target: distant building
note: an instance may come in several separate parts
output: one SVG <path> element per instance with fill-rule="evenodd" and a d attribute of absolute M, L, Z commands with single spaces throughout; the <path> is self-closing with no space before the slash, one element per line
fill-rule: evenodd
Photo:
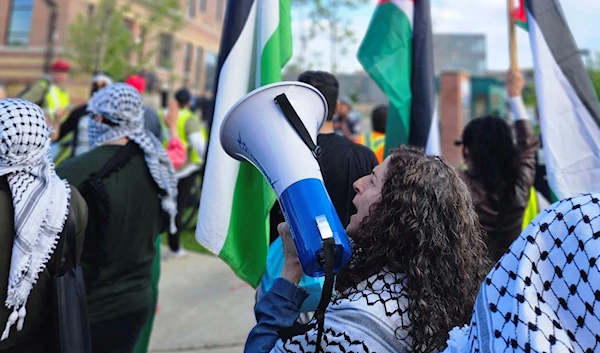
<path fill-rule="evenodd" d="M 99 0 L 55 0 L 57 12 L 56 27 L 52 36 L 49 35 L 50 11 L 48 1 L 34 0 L 0 0 L 0 80 L 6 83 L 9 94 L 14 94 L 24 85 L 38 79 L 43 73 L 45 64 L 49 61 L 63 56 L 69 25 L 78 14 L 91 15 L 95 10 Z M 152 75 L 154 88 L 165 89 L 171 73 L 178 78 L 171 84 L 176 88 L 184 85 L 198 95 L 213 90 L 216 73 L 217 59 L 225 10 L 225 0 L 190 0 L 181 2 L 186 21 L 183 28 L 177 34 L 161 33 L 156 52 L 147 54 L 152 55 Z M 148 14 L 142 1 L 118 0 L 120 4 L 128 3 L 132 8 L 125 23 L 135 42 L 144 41 L 146 31 L 139 19 Z M 88 97 L 90 77 L 82 77 L 71 81 L 69 89 L 71 95 L 77 97 Z M 54 40 L 54 52 L 52 58 L 45 58 L 50 38 Z M 170 73 L 168 67 L 171 62 L 174 70 Z"/>
<path fill-rule="evenodd" d="M 434 34 L 433 38 L 434 54 L 434 63 L 436 76 L 445 71 L 466 71 L 473 75 L 484 75 L 487 71 L 487 49 L 486 36 L 483 34 Z"/>

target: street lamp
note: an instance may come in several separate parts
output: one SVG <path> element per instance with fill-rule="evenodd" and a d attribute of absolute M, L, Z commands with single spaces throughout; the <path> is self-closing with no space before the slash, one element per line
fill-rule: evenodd
<path fill-rule="evenodd" d="M 44 66 L 44 70 L 46 73 L 49 72 L 53 55 L 54 47 L 54 36 L 56 24 L 57 12 L 57 3 L 53 0 L 44 0 L 44 1 L 50 9 L 49 24 L 47 38 L 47 47 L 45 57 Z"/>

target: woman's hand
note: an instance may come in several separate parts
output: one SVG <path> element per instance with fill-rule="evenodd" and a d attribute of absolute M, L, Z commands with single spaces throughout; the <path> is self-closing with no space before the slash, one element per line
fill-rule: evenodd
<path fill-rule="evenodd" d="M 277 228 L 279 235 L 281 236 L 284 254 L 284 265 L 281 273 L 281 277 L 295 284 L 299 284 L 300 281 L 303 275 L 303 271 L 301 266 L 289 227 L 286 223 L 280 223 Z"/>

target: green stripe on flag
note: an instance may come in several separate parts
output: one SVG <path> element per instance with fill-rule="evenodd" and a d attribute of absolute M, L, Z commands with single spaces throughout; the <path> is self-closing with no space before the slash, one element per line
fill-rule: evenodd
<path fill-rule="evenodd" d="M 290 59 L 292 55 L 292 40 L 291 17 L 291 9 L 290 0 L 279 0 L 279 25 L 277 29 L 269 39 L 266 44 L 261 57 L 261 86 L 282 81 L 281 70 Z"/>
<path fill-rule="evenodd" d="M 265 269 L 269 237 L 269 213 L 275 200 L 275 196 L 270 186 L 259 171 L 252 165 L 244 162 L 240 164 L 240 168 L 235 187 L 231 217 L 226 240 L 219 256 L 227 263 L 241 279 L 256 288 Z"/>
<path fill-rule="evenodd" d="M 376 9 L 371 21 L 367 32 L 359 48 L 358 59 L 366 71 L 382 90 L 390 101 L 386 130 L 385 155 L 389 155 L 390 150 L 402 144 L 407 144 L 409 140 L 412 95 L 411 89 L 412 53 L 412 39 L 413 35 L 410 20 L 406 13 L 391 1 L 379 5 Z"/>
<path fill-rule="evenodd" d="M 256 288 L 259 284 L 265 269 L 269 240 L 269 215 L 276 199 L 275 193 L 262 174 L 252 164 L 241 163 L 235 187 L 231 216 L 226 240 L 219 256 L 229 265 L 240 278 Z M 260 60 L 261 66 L 261 86 L 281 81 L 282 77 L 281 71 L 292 55 L 291 5 L 289 0 L 279 0 L 279 23 L 275 31 L 268 40 L 261 54 Z"/>

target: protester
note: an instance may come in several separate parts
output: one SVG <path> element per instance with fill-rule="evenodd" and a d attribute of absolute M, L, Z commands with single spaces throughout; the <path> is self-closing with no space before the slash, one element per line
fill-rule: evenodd
<path fill-rule="evenodd" d="M 358 120 L 352 106 L 352 102 L 349 98 L 345 97 L 341 97 L 338 101 L 334 111 L 333 124 L 334 129 L 337 134 L 344 136 L 351 140 L 355 140 L 355 139 L 359 132 Z"/>
<path fill-rule="evenodd" d="M 463 147 L 462 151 L 468 169 L 461 172 L 461 176 L 471 190 L 473 201 L 482 226 L 487 233 L 488 248 L 492 261 L 497 261 L 521 232 L 524 213 L 528 203 L 530 190 L 535 180 L 535 157 L 539 145 L 538 139 L 534 133 L 522 100 L 521 95 L 525 83 L 521 73 L 510 71 L 507 77 L 507 90 L 515 122 L 516 136 L 516 146 L 513 140 L 513 133 L 509 124 L 501 118 L 491 116 L 475 119 L 468 123 L 464 130 L 461 143 Z"/>
<path fill-rule="evenodd" d="M 367 349 L 374 352 L 431 352 L 445 348 L 450 328 L 468 323 L 478 287 L 488 267 L 484 240 L 468 190 L 455 170 L 438 157 L 427 156 L 420 150 L 410 147 L 400 147 L 369 175 L 362 178 L 354 183 L 357 194 L 353 201 L 357 208 L 346 230 L 354 244 L 353 256 L 349 264 L 338 273 L 335 286 L 338 293 L 332 300 L 325 315 L 323 351 L 363 351 Z M 314 327 L 306 333 L 284 340 L 278 339 L 278 331 L 293 325 L 299 314 L 299 309 L 308 294 L 297 285 L 303 273 L 287 226 L 283 224 L 278 228 L 284 240 L 285 264 L 280 278 L 276 280 L 272 288 L 257 305 L 255 311 L 258 323 L 251 332 L 246 343 L 246 352 L 288 352 L 313 351 L 317 332 Z"/>
<path fill-rule="evenodd" d="M 161 249 L 162 239 L 159 235 L 155 242 L 155 256 L 152 264 L 151 277 L 151 289 L 152 293 L 150 309 L 146 322 L 142 328 L 134 349 L 134 353 L 144 353 L 148 352 L 155 315 L 158 308 L 159 283 L 161 271 Z M 166 151 L 173 165 L 176 170 L 182 167 L 187 158 L 187 152 L 185 147 L 178 135 L 179 133 L 177 127 L 179 115 L 177 109 L 170 109 L 165 119 L 165 123 L 168 129 L 170 137 Z"/>
<path fill-rule="evenodd" d="M 6 305 L 0 308 L 0 325 L 6 323 L 0 342 L 0 352 L 21 352 L 36 353 L 49 352 L 48 347 L 52 339 L 52 278 L 49 269 L 51 264 L 60 260 L 53 255 L 66 223 L 67 218 L 70 213 L 75 224 L 77 249 L 67 248 L 65 257 L 71 257 L 74 250 L 79 260 L 87 220 L 87 206 L 79 192 L 57 176 L 49 155 L 50 141 L 43 111 L 36 104 L 20 99 L 2 99 L 0 103 L 0 301 Z"/>
<path fill-rule="evenodd" d="M 318 89 L 324 97 L 328 106 L 328 114 L 317 137 L 317 143 L 321 148 L 322 153 L 319 162 L 326 188 L 343 226 L 347 226 L 350 220 L 350 216 L 357 211 L 352 201 L 356 194 L 353 183 L 365 175 L 369 175 L 378 163 L 374 153 L 367 148 L 356 144 L 346 138 L 335 133 L 333 126 L 333 117 L 339 93 L 339 85 L 335 76 L 329 73 L 320 71 L 307 71 L 298 76 L 298 81 L 309 84 Z M 277 229 L 278 224 L 285 221 L 279 204 L 276 202 L 270 213 L 270 231 L 271 245 L 269 249 L 266 269 L 257 293 L 257 299 L 261 298 L 270 288 L 273 282 L 279 274 L 283 261 L 282 246 Z M 323 279 L 305 276 L 301 282 L 311 292 L 311 296 L 306 302 L 302 311 L 309 314 L 302 317 L 304 321 L 316 307 L 320 296 Z"/>
<path fill-rule="evenodd" d="M 162 129 L 159 116 L 155 110 L 148 106 L 144 104 L 144 127 L 155 135 L 157 139 L 162 140 Z M 143 76 L 137 75 L 132 75 L 125 80 L 125 82 L 133 87 L 142 95 L 143 95 L 146 86 L 146 82 Z"/>
<path fill-rule="evenodd" d="M 69 145 L 70 150 L 65 153 L 65 156 L 76 156 L 85 153 L 90 149 L 88 128 L 90 119 L 87 110 L 87 102 L 74 108 L 66 119 L 62 124 L 54 124 L 53 141 L 60 141 L 64 146 Z M 98 91 L 104 88 L 113 82 L 111 77 L 105 73 L 96 73 L 92 79 L 90 98 Z M 65 159 L 63 158 L 58 158 L 57 163 Z"/>
<path fill-rule="evenodd" d="M 481 285 L 469 327 L 452 331 L 448 352 L 494 352 L 507 350 L 529 352 L 593 352 L 598 350 L 598 331 L 600 320 L 597 312 L 600 295 L 600 272 L 597 262 L 600 257 L 600 194 L 585 194 L 562 200 L 544 211 L 524 230 Z"/>
<path fill-rule="evenodd" d="M 372 110 L 371 117 L 372 132 L 360 135 L 356 142 L 368 147 L 373 150 L 380 164 L 383 160 L 385 147 L 385 135 L 388 111 L 388 107 L 384 105 L 380 105 Z"/>
<path fill-rule="evenodd" d="M 203 164 L 208 142 L 208 133 L 205 127 L 200 122 L 197 116 L 189 109 L 191 98 L 191 94 L 188 89 L 183 88 L 176 92 L 175 96 L 176 106 L 172 101 L 170 104 L 170 111 L 166 113 L 169 114 L 177 108 L 178 114 L 178 118 L 177 129 L 179 136 L 187 150 L 187 159 L 183 166 L 178 170 L 176 175 L 178 180 L 178 192 L 177 207 L 178 213 L 177 222 L 178 232 L 169 233 L 169 247 L 173 256 L 178 257 L 186 255 L 185 251 L 180 247 L 180 231 L 179 229 L 182 225 L 182 217 L 195 182 L 199 176 Z"/>
<path fill-rule="evenodd" d="M 95 148 L 87 153 L 66 161 L 58 167 L 58 173 L 77 186 L 89 205 L 89 224 L 82 259 L 90 315 L 93 352 L 131 352 L 148 315 L 148 311 L 152 310 L 151 269 L 155 253 L 155 239 L 168 225 L 171 232 L 175 231 L 176 202 L 177 192 L 173 167 L 159 140 L 142 127 L 144 123 L 142 98 L 134 88 L 124 83 L 116 83 L 109 86 L 94 95 L 88 104 L 88 110 L 95 116 L 90 126 L 90 141 Z"/>

